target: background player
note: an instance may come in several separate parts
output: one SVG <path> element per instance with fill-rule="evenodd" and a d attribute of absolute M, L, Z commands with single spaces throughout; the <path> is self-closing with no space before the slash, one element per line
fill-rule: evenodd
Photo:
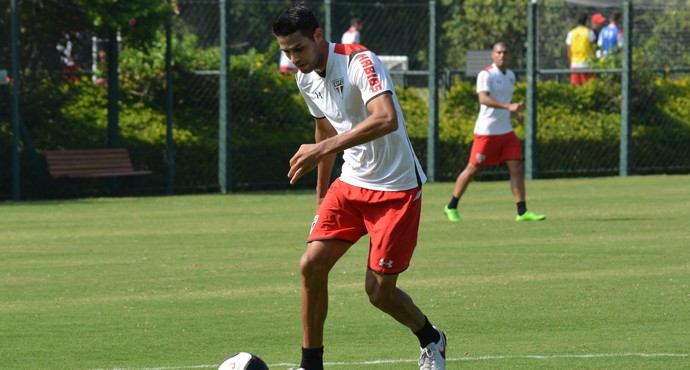
<path fill-rule="evenodd" d="M 492 48 L 492 58 L 494 63 L 480 72 L 477 78 L 477 90 L 480 107 L 480 111 L 474 129 L 474 140 L 469 161 L 466 167 L 457 178 L 451 200 L 448 205 L 444 208 L 444 212 L 450 221 L 455 222 L 460 220 L 457 209 L 458 203 L 470 182 L 479 171 L 481 167 L 492 166 L 505 163 L 509 169 L 511 189 L 517 204 L 517 212 L 516 221 L 532 221 L 545 219 L 545 215 L 539 215 L 527 210 L 525 196 L 524 171 L 522 163 L 522 150 L 518 139 L 514 133 L 510 120 L 512 116 L 522 124 L 524 118 L 519 113 L 523 108 L 523 103 L 511 103 L 515 82 L 515 76 L 512 70 L 508 69 L 510 58 L 510 50 L 505 42 L 497 42 Z"/>

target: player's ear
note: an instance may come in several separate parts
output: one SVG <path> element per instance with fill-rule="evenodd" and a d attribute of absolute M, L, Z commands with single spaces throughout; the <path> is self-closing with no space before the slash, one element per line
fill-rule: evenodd
<path fill-rule="evenodd" d="M 317 42 L 321 42 L 324 38 L 324 32 L 322 28 L 321 27 L 317 27 L 314 33 L 314 40 Z"/>

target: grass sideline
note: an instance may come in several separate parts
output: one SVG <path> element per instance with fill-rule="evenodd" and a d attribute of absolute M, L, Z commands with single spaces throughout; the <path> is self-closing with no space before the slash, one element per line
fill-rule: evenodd
<path fill-rule="evenodd" d="M 299 359 L 300 340 L 298 263 L 314 210 L 313 192 L 290 191 L 269 193 L 76 200 L 47 202 L 0 203 L 0 369 L 187 369 L 216 367 L 226 356 L 239 351 L 255 352 L 275 369 L 284 369 Z M 419 243 L 410 270 L 400 276 L 400 285 L 448 336 L 448 369 L 686 369 L 690 367 L 690 176 L 646 176 L 636 177 L 528 181 L 528 208 L 548 215 L 544 222 L 515 223 L 515 209 L 507 182 L 473 182 L 460 205 L 462 223 L 447 223 L 441 210 L 450 197 L 451 183 L 426 185 Z M 368 240 L 363 239 L 335 266 L 330 283 L 330 311 L 327 323 L 325 359 L 330 369 L 416 369 L 417 345 L 414 335 L 369 305 L 362 287 Z"/>

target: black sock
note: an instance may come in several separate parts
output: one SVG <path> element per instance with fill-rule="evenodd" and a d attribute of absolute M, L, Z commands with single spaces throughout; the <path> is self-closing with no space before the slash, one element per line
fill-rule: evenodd
<path fill-rule="evenodd" d="M 451 201 L 449 202 L 448 207 L 450 209 L 456 209 L 458 205 L 459 199 L 460 198 L 452 197 Z"/>
<path fill-rule="evenodd" d="M 523 215 L 526 211 L 527 210 L 525 201 L 521 201 L 523 202 L 517 202 L 517 210 L 519 216 Z"/>
<path fill-rule="evenodd" d="M 323 370 L 323 360 L 324 346 L 312 349 L 302 348 L 302 358 L 301 362 L 300 367 L 306 370 Z"/>
<path fill-rule="evenodd" d="M 438 331 L 433 327 L 425 315 L 425 323 L 423 328 L 418 331 L 413 333 L 418 337 L 420 343 L 420 347 L 423 348 L 427 347 L 430 343 L 434 343 L 440 341 L 440 335 Z"/>

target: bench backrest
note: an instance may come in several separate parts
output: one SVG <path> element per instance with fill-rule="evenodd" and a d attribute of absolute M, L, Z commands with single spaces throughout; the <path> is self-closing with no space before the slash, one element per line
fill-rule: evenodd
<path fill-rule="evenodd" d="M 56 151 L 45 151 L 45 155 L 47 164 L 51 177 L 55 178 L 66 177 L 91 177 L 112 174 L 134 172 L 129 152 L 123 148 L 113 148 L 109 149 L 64 150 Z"/>

